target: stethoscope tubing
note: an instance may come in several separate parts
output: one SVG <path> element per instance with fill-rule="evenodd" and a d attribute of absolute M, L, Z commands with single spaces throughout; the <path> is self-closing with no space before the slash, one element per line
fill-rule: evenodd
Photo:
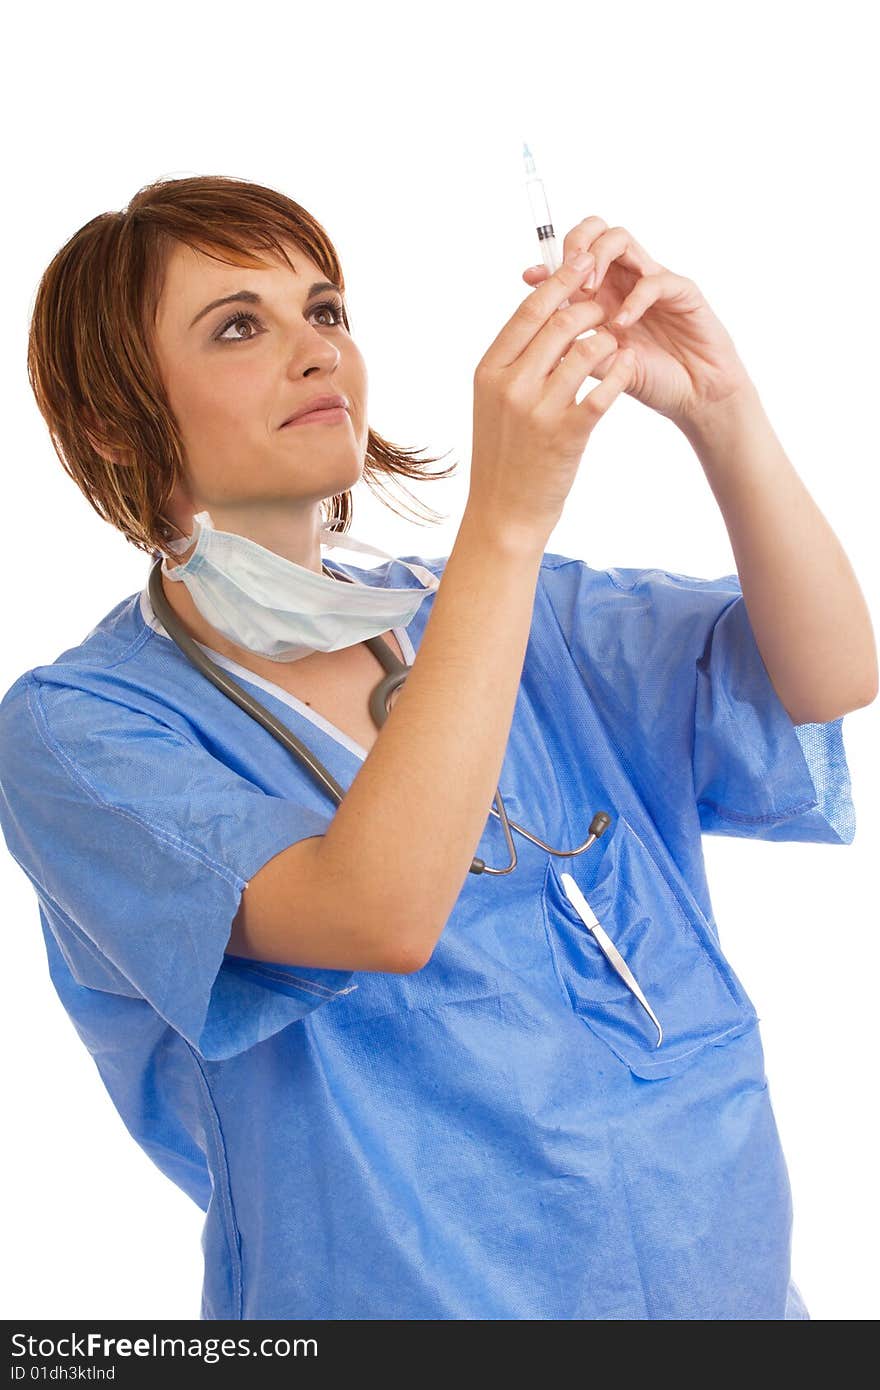
<path fill-rule="evenodd" d="M 184 629 L 168 603 L 161 584 L 159 559 L 154 565 L 149 576 L 148 588 L 154 611 L 170 637 L 202 674 L 280 742 L 304 766 L 338 806 L 345 796 L 343 788 L 303 742 L 211 659 Z M 662 1027 L 626 962 L 603 929 L 570 874 L 562 874 L 566 895 L 609 963 L 650 1016 L 658 1032 L 658 1047 L 662 1039 Z M 510 864 L 504 869 L 487 866 L 478 856 L 472 860 L 469 872 L 502 875 L 512 872 L 518 861 L 511 833 L 512 828 L 549 854 L 560 857 L 575 856 L 588 849 L 607 828 L 611 818 L 605 811 L 596 812 L 591 820 L 589 836 L 583 844 L 571 850 L 554 849 L 508 818 L 499 789 L 495 789 L 498 814 L 510 855 Z M 390 711 L 389 699 L 405 680 L 410 668 L 401 663 L 381 637 L 374 637 L 365 641 L 387 672 L 370 694 L 370 711 L 377 728 L 382 728 Z"/>
<path fill-rule="evenodd" d="M 167 600 L 161 582 L 162 559 L 155 561 L 149 576 L 148 591 L 153 609 L 166 631 L 187 658 L 208 680 L 281 743 L 312 775 L 318 784 L 338 806 L 344 798 L 345 791 L 328 770 L 302 741 L 270 711 L 211 659 L 198 643 L 186 632 Z M 511 861 L 506 868 L 492 868 L 476 856 L 472 861 L 469 872 L 502 875 L 512 872 L 518 862 L 515 845 L 510 832 L 514 829 L 544 851 L 558 857 L 576 856 L 589 848 L 610 824 L 610 816 L 601 810 L 592 817 L 588 839 L 575 849 L 559 850 L 551 847 L 507 816 L 500 790 L 496 788 L 495 801 L 500 809 L 489 811 L 500 819 Z M 366 644 L 384 667 L 385 674 L 372 691 L 369 700 L 370 713 L 377 728 L 381 728 L 389 715 L 391 697 L 406 680 L 410 668 L 400 661 L 381 637 L 366 638 Z M 352 581 L 334 573 L 334 577 Z"/>

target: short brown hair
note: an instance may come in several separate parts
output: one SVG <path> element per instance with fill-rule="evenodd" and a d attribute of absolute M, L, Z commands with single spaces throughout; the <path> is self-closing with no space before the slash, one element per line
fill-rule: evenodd
<path fill-rule="evenodd" d="M 185 476 L 183 446 L 149 342 L 168 256 L 176 240 L 231 264 L 261 266 L 256 250 L 270 250 L 291 264 L 281 240 L 292 240 L 344 291 L 339 257 L 322 226 L 298 203 L 269 187 L 224 176 L 201 176 L 156 181 L 140 189 L 124 211 L 103 213 L 85 224 L 57 253 L 41 277 L 30 324 L 27 359 L 28 378 L 61 463 L 99 515 L 123 532 L 131 544 L 156 556 L 175 530 L 162 514 L 178 480 Z M 458 464 L 429 475 L 423 470 L 444 456 L 412 457 L 424 450 L 400 448 L 369 428 L 363 478 L 387 506 L 380 476 L 399 475 L 427 481 L 448 477 Z M 347 531 L 353 513 L 350 489 L 323 503 L 326 524 Z M 406 507 L 416 523 L 439 514 L 420 502 L 422 518 Z M 349 330 L 346 307 L 341 317 Z"/>

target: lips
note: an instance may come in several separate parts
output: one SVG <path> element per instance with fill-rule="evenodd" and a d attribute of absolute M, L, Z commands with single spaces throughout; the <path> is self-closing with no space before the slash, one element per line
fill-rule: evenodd
<path fill-rule="evenodd" d="M 337 409 L 348 409 L 348 400 L 342 395 L 321 395 L 313 398 L 290 416 L 283 423 L 282 428 L 300 417 L 311 414 L 317 411 Z"/>

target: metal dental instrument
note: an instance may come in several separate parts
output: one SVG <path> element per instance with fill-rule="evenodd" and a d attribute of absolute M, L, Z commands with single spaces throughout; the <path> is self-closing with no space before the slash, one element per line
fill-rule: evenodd
<path fill-rule="evenodd" d="M 657 1048 L 662 1042 L 662 1026 L 647 1001 L 628 965 L 602 927 L 577 884 L 570 874 L 563 871 L 560 875 L 567 896 L 584 923 L 594 936 L 600 948 L 616 972 L 639 1001 L 650 1016 L 658 1031 Z"/>
<path fill-rule="evenodd" d="M 260 724 L 308 770 L 338 806 L 344 798 L 344 791 L 328 770 L 298 738 L 253 696 L 239 685 L 228 672 L 211 660 L 203 649 L 186 631 L 169 604 L 161 583 L 162 559 L 155 561 L 149 576 L 148 589 L 153 609 L 167 633 L 193 665 L 213 684 Z M 512 872 L 517 863 L 516 849 L 510 831 L 514 829 L 546 852 L 561 857 L 574 856 L 589 848 L 606 830 L 612 818 L 602 810 L 593 815 L 587 840 L 576 848 L 562 851 L 554 849 L 507 817 L 500 791 L 496 789 L 497 812 L 491 807 L 490 812 L 501 820 L 510 860 L 506 869 L 489 867 L 482 859 L 474 857 L 468 872 L 502 875 Z M 371 692 L 369 703 L 370 714 L 377 728 L 381 728 L 390 712 L 389 699 L 405 681 L 410 668 L 400 661 L 381 637 L 366 639 L 366 644 L 381 663 L 386 673 Z M 350 576 L 339 574 L 322 565 L 325 573 L 344 582 L 357 583 Z"/>

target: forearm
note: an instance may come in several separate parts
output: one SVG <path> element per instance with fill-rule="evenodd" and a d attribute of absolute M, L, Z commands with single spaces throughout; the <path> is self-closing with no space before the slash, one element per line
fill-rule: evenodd
<path fill-rule="evenodd" d="M 871 702 L 877 693 L 877 651 L 868 607 L 843 548 L 785 454 L 754 389 L 731 406 L 680 427 L 694 448 L 723 516 L 731 542 L 743 595 L 756 642 L 776 691 L 794 723 L 825 722 Z"/>
<path fill-rule="evenodd" d="M 415 660 L 380 733 L 324 836 L 323 852 L 328 873 L 347 884 L 354 901 L 364 904 L 379 933 L 396 933 L 401 958 L 416 968 L 430 956 L 460 893 L 490 813 L 507 746 L 526 651 L 543 548 L 538 538 L 517 543 L 493 539 L 489 528 L 466 513 L 450 555 Z"/>

